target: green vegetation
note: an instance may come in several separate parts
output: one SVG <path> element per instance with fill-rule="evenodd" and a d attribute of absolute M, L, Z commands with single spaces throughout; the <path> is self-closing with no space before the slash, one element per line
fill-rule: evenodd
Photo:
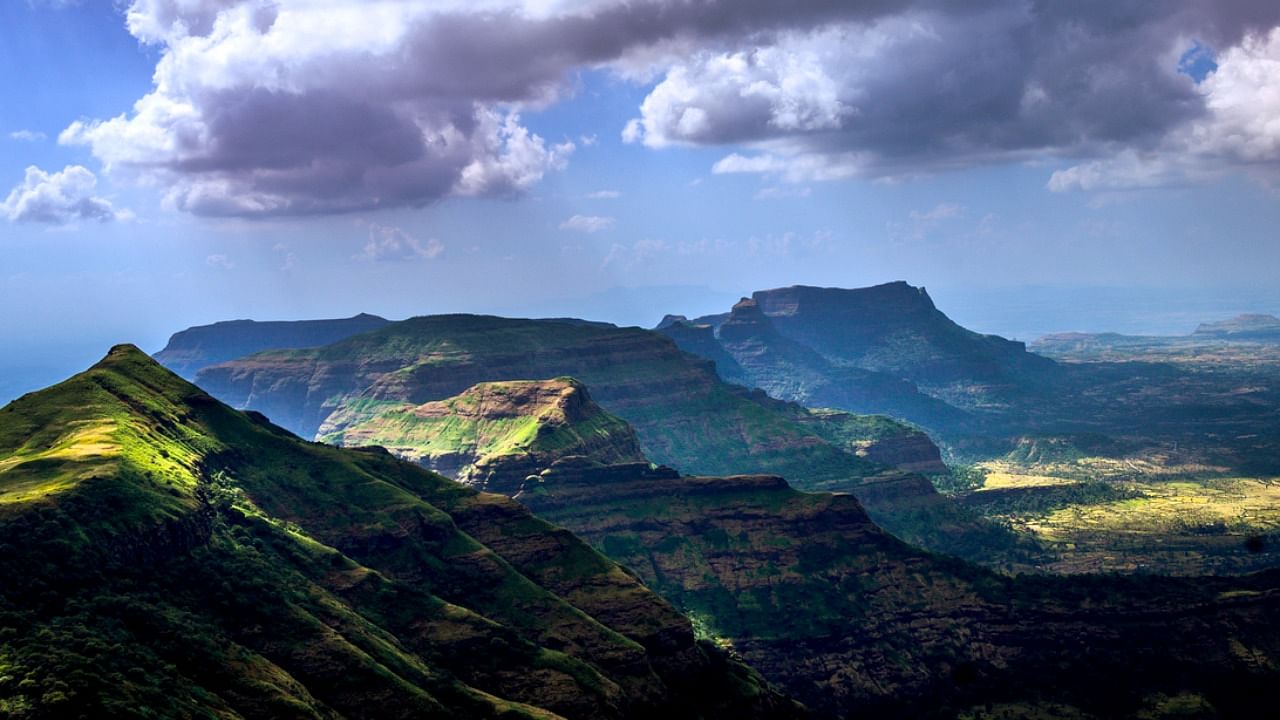
<path fill-rule="evenodd" d="M 838 717 L 1176 717 L 1181 704 L 1158 699 L 1196 697 L 1223 717 L 1246 716 L 1258 697 L 1276 692 L 1266 684 L 1280 671 L 1280 640 L 1263 605 L 1276 602 L 1270 591 L 1280 580 L 1275 574 L 1241 579 L 1003 576 L 911 548 L 876 528 L 849 496 L 801 493 L 772 478 L 694 478 L 636 468 L 605 467 L 565 461 L 544 472 L 540 483 L 518 498 L 540 515 L 568 527 L 629 568 L 694 619 L 698 634 L 736 653 L 812 707 Z"/>
<path fill-rule="evenodd" d="M 619 567 L 571 536 L 499 497 L 480 495 L 380 451 L 350 451 L 301 441 L 257 416 L 237 413 L 163 369 L 133 347 L 121 346 L 90 370 L 46 391 L 26 396 L 0 411 L 0 644 L 0 714 L 14 718 L 111 717 L 496 717 L 787 716 L 794 711 L 746 668 L 694 638 L 689 622 Z"/>

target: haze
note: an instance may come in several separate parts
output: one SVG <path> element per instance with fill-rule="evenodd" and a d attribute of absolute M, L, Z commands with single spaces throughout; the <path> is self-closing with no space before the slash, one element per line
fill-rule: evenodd
<path fill-rule="evenodd" d="M 1022 339 L 1061 329 L 1172 333 L 1239 312 L 1277 312 L 1280 145 L 1280 6 L 1270 2 L 965 3 L 891 2 L 536 2 L 430 3 L 329 1 L 145 0 L 123 3 L 30 0 L 0 5 L 0 248 L 1 401 L 61 378 L 122 340 L 157 350 L 170 332 L 233 316 L 272 319 L 348 316 L 364 310 L 394 318 L 455 310 L 525 316 L 570 314 L 650 327 L 664 314 L 717 312 L 750 290 L 798 283 L 853 287 L 900 279 L 924 286 L 960 323 Z"/>

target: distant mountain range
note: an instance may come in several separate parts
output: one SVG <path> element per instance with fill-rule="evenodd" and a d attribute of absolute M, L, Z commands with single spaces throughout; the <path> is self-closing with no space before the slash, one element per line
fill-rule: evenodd
<path fill-rule="evenodd" d="M 521 471 L 547 465 L 524 481 L 516 497 L 538 515 L 499 495 L 481 494 L 373 447 L 356 450 L 305 442 L 253 412 L 236 412 L 126 345 L 84 373 L 0 409 L 0 658 L 0 709 L 18 718 L 155 716 L 276 718 L 797 718 L 809 714 L 767 683 L 801 699 L 817 717 L 1174 717 L 1192 711 L 1241 718 L 1276 702 L 1280 580 L 1276 571 L 1243 578 L 1006 577 L 912 548 L 878 529 L 851 495 L 796 492 L 777 476 L 691 477 L 632 458 L 635 438 L 570 381 L 480 384 L 443 403 L 458 415 L 457 445 L 501 477 L 508 461 Z M 430 406 L 417 408 L 430 423 L 442 417 Z M 570 528 L 627 570 L 548 519 Z"/>

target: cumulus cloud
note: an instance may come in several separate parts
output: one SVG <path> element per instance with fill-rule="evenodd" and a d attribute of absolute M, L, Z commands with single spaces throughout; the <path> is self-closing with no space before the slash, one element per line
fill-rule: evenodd
<path fill-rule="evenodd" d="M 45 140 L 47 136 L 42 132 L 25 129 L 10 132 L 8 136 L 10 139 L 22 142 L 37 142 Z"/>
<path fill-rule="evenodd" d="M 673 145 L 741 146 L 713 166 L 716 173 L 759 173 L 795 183 L 855 177 L 892 178 L 995 162 L 1015 162 L 1047 156 L 1089 158 L 1089 163 L 1126 153 L 1136 156 L 1152 152 L 1183 132 L 1199 132 L 1242 146 L 1233 150 L 1273 163 L 1268 132 L 1275 114 L 1264 102 L 1241 102 L 1278 76 L 1259 65 L 1266 44 L 1254 38 L 1280 23 L 1280 6 L 1245 2 L 1203 3 L 1176 0 L 1155 6 L 1133 0 L 1103 3 L 1065 3 L 994 0 L 982 3 L 890 2 L 820 25 L 745 36 L 731 43 L 711 43 L 670 62 L 623 132 L 623 140 L 657 148 Z M 1217 58 L 1220 67 L 1198 87 L 1183 56 L 1190 49 L 1203 51 L 1199 41 L 1230 49 Z M 1242 69 L 1231 84 L 1239 92 L 1233 97 L 1224 85 L 1234 63 Z M 1213 159 L 1226 163 L 1230 153 L 1220 151 Z M 1198 68 L 1212 64 L 1197 55 Z"/>
<path fill-rule="evenodd" d="M 1120 190 L 1201 181 L 1216 177 L 1227 170 L 1239 167 L 1272 183 L 1280 178 L 1280 83 L 1280 27 L 1263 34 L 1246 36 L 1241 44 L 1226 51 L 1216 59 L 1216 69 L 1209 73 L 1198 87 L 1206 113 L 1169 133 L 1157 146 L 1145 151 L 1126 149 L 1109 158 L 1095 160 L 1054 172 L 1047 185 L 1052 191 L 1085 190 Z"/>
<path fill-rule="evenodd" d="M 160 51 L 152 90 L 120 117 L 78 120 L 60 134 L 60 142 L 87 146 L 108 172 L 169 188 L 166 200 L 173 208 L 204 215 L 272 216 L 423 206 L 449 196 L 513 196 L 565 166 L 578 144 L 533 132 L 522 119 L 577 92 L 581 69 L 604 69 L 651 88 L 621 137 L 644 147 L 725 146 L 728 151 L 714 171 L 763 173 L 793 182 L 906 175 L 1049 155 L 1095 162 L 1129 151 L 1137 156 L 1158 150 L 1169 135 L 1222 118 L 1215 157 L 1227 159 L 1270 152 L 1252 140 L 1230 141 L 1229 128 L 1267 136 L 1265 114 L 1249 107 L 1235 114 L 1213 101 L 1229 101 L 1232 52 L 1257 56 L 1251 40 L 1280 23 L 1280 5 L 1253 1 L 1129 0 L 1065 3 L 1054 0 L 987 0 L 977 3 L 901 0 L 855 3 L 838 0 L 591 0 L 490 0 L 417 3 L 390 0 L 130 0 L 125 23 L 134 37 Z M 1192 46 L 1220 48 L 1219 69 L 1199 85 L 1180 69 L 1180 57 Z"/>
<path fill-rule="evenodd" d="M 78 220 L 94 220 L 99 221 L 124 220 L 130 217 L 129 211 L 117 211 L 109 200 L 94 195 L 97 183 L 96 175 L 82 166 L 72 165 L 52 174 L 32 165 L 26 169 L 23 181 L 14 187 L 0 207 L 0 211 L 12 222 L 35 222 L 53 224 L 63 224 Z"/>
<path fill-rule="evenodd" d="M 616 219 L 612 217 L 598 216 L 576 214 L 560 223 L 559 229 L 581 232 L 590 234 L 610 229 L 616 224 Z"/>
<path fill-rule="evenodd" d="M 368 227 L 368 238 L 361 253 L 357 255 L 356 259 L 373 262 L 402 262 L 418 260 L 430 260 L 439 257 L 445 250 L 445 245 L 437 239 L 433 238 L 421 241 L 411 236 L 400 228 L 372 223 Z M 291 252 L 286 259 L 286 265 L 292 266 L 294 259 Z"/>

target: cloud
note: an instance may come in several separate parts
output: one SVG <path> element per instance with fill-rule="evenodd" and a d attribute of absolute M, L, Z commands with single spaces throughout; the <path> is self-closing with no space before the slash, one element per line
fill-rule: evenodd
<path fill-rule="evenodd" d="M 771 200 L 791 198 L 802 198 L 809 197 L 811 193 L 811 188 L 807 187 L 787 187 L 772 186 L 763 188 L 756 193 L 754 198 L 758 200 Z"/>
<path fill-rule="evenodd" d="M 615 190 L 599 190 L 587 194 L 585 197 L 588 199 L 616 199 L 621 197 L 622 193 Z"/>
<path fill-rule="evenodd" d="M 422 241 L 412 237 L 400 228 L 370 223 L 368 227 L 368 239 L 361 253 L 354 257 L 360 260 L 374 262 L 400 262 L 435 259 L 445 251 L 445 245 L 437 239 L 433 238 Z M 286 258 L 284 270 L 292 267 L 295 260 L 291 252 Z"/>
<path fill-rule="evenodd" d="M 576 214 L 560 223 L 559 229 L 586 233 L 590 234 L 610 229 L 615 225 L 616 219 L 612 217 L 596 216 Z"/>
<path fill-rule="evenodd" d="M 206 265 L 212 268 L 223 270 L 229 270 L 235 267 L 234 263 L 230 261 L 226 255 L 222 254 L 212 254 L 206 257 Z"/>
<path fill-rule="evenodd" d="M 942 226 L 967 215 L 968 209 L 960 204 L 943 202 L 926 211 L 912 211 L 905 222 L 889 222 L 887 229 L 892 240 L 899 242 L 920 242 L 926 239 Z M 979 232 L 988 234 L 993 230 L 996 218 L 988 213 L 979 223 Z"/>
<path fill-rule="evenodd" d="M 120 117 L 77 120 L 59 135 L 60 142 L 87 146 L 109 173 L 168 188 L 169 206 L 200 215 L 262 216 L 320 214 L 427 205 L 452 196 L 518 196 L 566 164 L 590 133 L 573 140 L 537 135 L 521 119 L 578 93 L 583 70 L 603 70 L 648 89 L 635 117 L 620 129 L 624 140 L 647 147 L 708 146 L 727 148 L 715 171 L 763 173 L 789 182 L 892 177 L 1049 156 L 1095 162 L 1127 152 L 1150 153 L 1170 134 L 1231 113 L 1211 100 L 1230 96 L 1224 80 L 1210 96 L 1179 66 L 1189 47 L 1219 47 L 1219 69 L 1201 84 L 1228 77 L 1232 51 L 1280 22 L 1280 5 L 1239 0 L 1210 3 L 1188 0 L 1063 3 L 1050 0 L 985 0 L 977 3 L 895 0 L 855 3 L 838 0 L 594 0 L 587 2 L 494 0 L 415 3 L 392 0 L 130 0 L 125 13 L 129 32 L 159 53 L 152 89 Z M 1224 148 L 1215 158 L 1226 160 L 1248 148 Z"/>
<path fill-rule="evenodd" d="M 10 132 L 8 136 L 10 139 L 22 142 L 37 142 L 45 140 L 47 136 L 42 132 L 25 129 Z"/>
<path fill-rule="evenodd" d="M 92 172 L 82 166 L 74 165 L 55 173 L 50 173 L 30 165 L 25 172 L 24 180 L 15 187 L 0 206 L 0 212 L 12 222 L 31 222 L 62 224 L 78 220 L 95 220 L 99 221 L 126 220 L 133 216 L 127 211 L 117 211 L 109 200 L 93 195 L 98 181 Z"/>
<path fill-rule="evenodd" d="M 1269 32 L 1245 37 L 1241 44 L 1222 53 L 1216 60 L 1216 69 L 1207 73 L 1198 88 L 1206 113 L 1167 134 L 1157 146 L 1145 151 L 1127 149 L 1107 158 L 1086 162 L 1053 173 L 1047 187 L 1056 192 L 1075 190 L 1092 191 L 1121 190 L 1200 182 L 1218 177 L 1227 170 L 1242 169 L 1274 184 L 1280 177 L 1280 95 L 1280 27 Z"/>
<path fill-rule="evenodd" d="M 985 164 L 1017 162 L 1048 156 L 1102 160 L 1124 153 L 1142 154 L 1233 110 L 1237 121 L 1211 134 L 1223 140 L 1244 138 L 1253 157 L 1269 136 L 1265 103 L 1238 102 L 1279 76 L 1260 66 L 1258 34 L 1280 23 L 1280 5 L 1237 2 L 1209 4 L 1175 0 L 1155 6 L 1132 0 L 1103 3 L 1064 3 L 995 0 L 979 3 L 894 2 L 863 4 L 861 16 L 847 15 L 826 24 L 754 34 L 697 48 L 660 69 L 657 81 L 623 131 L 623 140 L 657 148 L 679 145 L 739 147 L 713 166 L 714 173 L 758 173 L 795 183 L 856 177 L 894 178 Z M 1197 71 L 1189 74 L 1185 53 L 1207 45 L 1232 48 L 1216 58 L 1220 67 L 1198 87 L 1193 76 L 1211 65 L 1197 54 Z M 1223 85 L 1234 61 L 1240 65 L 1235 103 Z M 1222 167 L 1231 163 L 1225 152 L 1206 164 Z"/>

